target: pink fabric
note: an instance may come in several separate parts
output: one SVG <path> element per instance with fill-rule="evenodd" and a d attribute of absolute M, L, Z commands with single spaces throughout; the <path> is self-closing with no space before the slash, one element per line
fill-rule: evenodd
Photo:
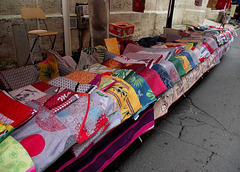
<path fill-rule="evenodd" d="M 136 74 L 138 74 L 144 78 L 147 82 L 155 96 L 156 97 L 160 96 L 159 95 L 167 90 L 167 88 L 162 80 L 156 71 L 152 69 L 146 68 L 139 73 Z"/>

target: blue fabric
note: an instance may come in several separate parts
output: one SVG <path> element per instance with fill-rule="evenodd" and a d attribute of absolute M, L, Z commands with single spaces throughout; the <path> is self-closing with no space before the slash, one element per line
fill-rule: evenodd
<path fill-rule="evenodd" d="M 140 112 L 144 111 L 149 105 L 157 100 L 148 84 L 144 78 L 139 75 L 135 74 L 134 73 L 128 81 L 127 79 L 127 83 L 131 85 L 135 91 L 138 97 L 142 107 L 138 112 L 133 115 L 133 118 L 136 120 Z"/>
<path fill-rule="evenodd" d="M 178 53 L 180 54 L 187 57 L 188 61 L 189 61 L 191 66 L 192 66 L 192 70 L 193 69 L 197 66 L 196 65 L 193 60 L 191 56 L 188 52 L 182 52 Z"/>
<path fill-rule="evenodd" d="M 173 88 L 174 85 L 167 72 L 165 68 L 159 64 L 154 64 L 152 67 L 152 69 L 156 71 L 164 83 L 168 89 Z"/>

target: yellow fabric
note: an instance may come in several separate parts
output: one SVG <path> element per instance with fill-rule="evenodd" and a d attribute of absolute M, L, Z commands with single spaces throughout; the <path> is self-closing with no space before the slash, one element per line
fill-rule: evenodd
<path fill-rule="evenodd" d="M 180 54 L 176 54 L 178 53 L 174 54 L 174 57 L 183 59 L 181 61 L 181 62 L 184 69 L 187 74 L 191 69 L 192 71 L 192 67 L 186 56 L 184 56 Z"/>
<path fill-rule="evenodd" d="M 164 43 L 167 45 L 176 45 L 180 44 L 180 45 L 185 47 L 187 49 L 192 49 L 193 47 L 193 43 Z"/>
<path fill-rule="evenodd" d="M 39 71 L 40 77 L 43 82 L 47 82 L 59 76 L 59 74 L 58 65 L 56 60 L 54 56 L 55 55 L 50 55 L 47 59 L 42 62 L 38 63 L 37 66 L 39 67 Z"/>
<path fill-rule="evenodd" d="M 130 117 L 138 111 L 142 107 L 139 100 L 137 95 L 135 91 L 128 83 L 121 79 L 116 77 L 111 76 L 107 76 L 105 75 L 104 77 L 115 79 L 117 82 L 114 83 L 114 85 L 107 89 L 105 92 L 111 95 L 117 103 L 121 112 L 122 116 L 123 117 L 122 122 L 129 118 Z"/>
<path fill-rule="evenodd" d="M 109 52 L 115 53 L 116 54 L 120 54 L 120 52 L 118 46 L 117 39 L 115 38 L 107 38 L 105 39 L 104 39 L 106 46 Z"/>

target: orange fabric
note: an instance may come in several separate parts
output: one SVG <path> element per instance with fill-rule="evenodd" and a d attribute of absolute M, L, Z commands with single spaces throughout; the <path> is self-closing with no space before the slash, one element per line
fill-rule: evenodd
<path fill-rule="evenodd" d="M 93 80 L 96 76 L 97 75 L 98 75 L 97 73 L 93 73 L 84 71 L 76 71 L 66 76 L 65 77 L 75 81 L 81 84 L 87 84 Z"/>

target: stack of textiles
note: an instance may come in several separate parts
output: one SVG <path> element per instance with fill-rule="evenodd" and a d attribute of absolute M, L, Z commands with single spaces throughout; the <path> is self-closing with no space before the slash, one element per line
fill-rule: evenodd
<path fill-rule="evenodd" d="M 128 45 L 122 55 L 105 52 L 104 62 L 90 65 L 84 70 L 77 70 L 63 77 L 58 76 L 47 83 L 39 82 L 16 89 L 7 93 L 1 91 L 0 125 L 1 138 L 0 149 L 10 143 L 7 139 L 12 139 L 21 144 L 30 159 L 26 168 L 38 171 L 50 170 L 67 171 L 101 171 L 126 149 L 134 140 L 146 132 L 154 128 L 154 120 L 166 114 L 170 105 L 181 97 L 207 71 L 219 63 L 221 58 L 228 50 L 236 35 L 233 29 L 225 29 L 214 27 L 198 26 L 199 30 L 188 32 L 187 37 L 167 43 L 158 43 L 149 47 L 143 47 L 132 43 Z M 12 107 L 5 106 L 5 101 L 12 103 Z"/>

